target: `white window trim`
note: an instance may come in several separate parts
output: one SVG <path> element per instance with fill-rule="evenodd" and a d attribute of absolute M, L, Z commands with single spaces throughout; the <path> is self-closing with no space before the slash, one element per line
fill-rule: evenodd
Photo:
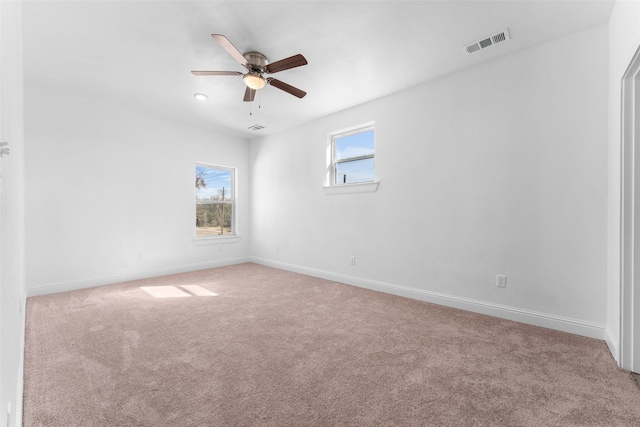
<path fill-rule="evenodd" d="M 193 244 L 197 246 L 219 244 L 236 243 L 240 241 L 241 237 L 237 228 L 238 197 L 237 178 L 238 173 L 237 168 L 233 167 L 208 163 L 202 162 L 195 162 L 196 166 L 204 166 L 227 170 L 231 172 L 231 180 L 233 203 L 232 216 L 231 220 L 232 234 L 216 236 L 209 236 L 193 237 L 192 240 Z"/>
<path fill-rule="evenodd" d="M 323 188 L 326 195 L 347 194 L 369 193 L 376 192 L 380 181 L 375 180 L 353 183 L 336 183 L 335 168 L 336 163 L 334 145 L 334 140 L 336 136 L 347 136 L 358 133 L 365 132 L 369 130 L 375 130 L 375 121 L 371 121 L 362 124 L 332 132 L 328 134 L 327 145 L 327 183 Z M 373 157 L 375 160 L 375 139 L 374 142 L 374 153 Z"/>
<path fill-rule="evenodd" d="M 225 235 L 221 236 L 217 236 L 195 237 L 192 239 L 192 243 L 196 246 L 216 245 L 238 243 L 241 239 L 241 235 Z"/>
<path fill-rule="evenodd" d="M 376 192 L 378 188 L 379 181 L 373 181 L 371 182 L 366 182 L 346 184 L 341 184 L 328 186 L 324 186 L 323 188 L 326 195 L 350 194 L 371 193 Z"/>

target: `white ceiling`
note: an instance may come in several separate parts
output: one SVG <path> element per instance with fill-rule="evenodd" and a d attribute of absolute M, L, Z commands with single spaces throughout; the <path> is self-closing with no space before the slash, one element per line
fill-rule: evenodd
<path fill-rule="evenodd" d="M 566 1 L 181 1 L 27 1 L 23 5 L 24 53 L 25 84 L 51 85 L 66 91 L 103 98 L 181 121 L 224 131 L 246 138 L 277 132 L 306 122 L 538 44 L 607 22 L 613 6 L 613 1 Z M 251 107 L 242 101 L 245 86 L 239 76 L 195 77 L 190 70 L 245 70 L 209 36 L 213 33 L 223 34 L 242 52 L 252 50 L 262 52 L 272 62 L 301 52 L 309 62 L 307 66 L 284 71 L 272 76 L 308 92 L 305 98 L 299 99 L 270 86 L 260 91 Z M 510 29 L 512 39 L 471 55 L 465 53 L 463 45 L 505 29 Z M 209 95 L 207 102 L 196 101 L 193 96 L 197 91 Z M 247 130 L 254 123 L 266 126 L 260 131 Z"/>

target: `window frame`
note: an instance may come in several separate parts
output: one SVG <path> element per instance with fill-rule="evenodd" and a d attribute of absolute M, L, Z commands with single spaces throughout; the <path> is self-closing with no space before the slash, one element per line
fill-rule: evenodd
<path fill-rule="evenodd" d="M 230 219 L 231 225 L 231 233 L 227 234 L 208 236 L 197 236 L 197 226 L 194 225 L 195 230 L 195 235 L 192 240 L 197 245 L 209 243 L 231 243 L 239 241 L 240 236 L 237 227 L 238 206 L 237 199 L 237 177 L 238 173 L 237 168 L 233 167 L 210 163 L 195 161 L 194 173 L 198 166 L 217 169 L 230 172 L 231 189 L 229 193 L 231 197 L 231 201 L 222 201 L 218 203 L 231 204 L 231 215 Z M 197 196 L 194 208 L 197 209 Z"/>
<path fill-rule="evenodd" d="M 337 168 L 339 164 L 368 159 L 373 159 L 375 164 L 375 130 L 374 123 L 371 122 L 344 130 L 339 132 L 335 132 L 331 133 L 331 182 L 330 180 L 331 185 L 348 185 L 352 184 L 374 182 L 375 180 L 375 165 L 374 168 L 374 177 L 370 180 L 351 183 L 341 183 L 337 182 Z M 373 131 L 374 138 L 373 143 L 373 154 L 367 155 L 349 157 L 341 159 L 337 159 L 336 152 L 336 143 L 338 139 L 362 133 L 368 132 L 369 131 Z"/>
<path fill-rule="evenodd" d="M 376 152 L 376 141 L 375 122 L 371 121 L 362 124 L 332 132 L 328 134 L 327 155 L 327 183 L 324 188 L 326 194 L 336 194 L 359 193 L 373 192 L 377 191 L 379 182 L 376 178 L 376 170 L 375 166 Z M 361 133 L 367 132 L 373 130 L 373 153 L 369 155 L 350 157 L 338 160 L 336 157 L 336 141 L 341 138 Z M 374 159 L 374 175 L 372 180 L 348 183 L 344 183 L 336 182 L 337 176 L 336 170 L 338 164 L 366 159 Z"/>

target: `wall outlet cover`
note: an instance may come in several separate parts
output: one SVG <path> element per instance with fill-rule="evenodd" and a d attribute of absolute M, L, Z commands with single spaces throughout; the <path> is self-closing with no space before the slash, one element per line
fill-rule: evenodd
<path fill-rule="evenodd" d="M 496 280 L 496 286 L 498 287 L 505 288 L 506 286 L 507 276 L 505 275 L 497 275 Z"/>

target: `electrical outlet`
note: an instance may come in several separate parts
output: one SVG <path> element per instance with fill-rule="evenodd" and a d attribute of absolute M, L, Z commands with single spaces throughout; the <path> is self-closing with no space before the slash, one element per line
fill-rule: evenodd
<path fill-rule="evenodd" d="M 137 261 L 138 262 L 142 262 L 143 256 L 143 254 L 141 253 L 137 253 L 136 257 Z"/>
<path fill-rule="evenodd" d="M 276 245 L 275 248 L 275 252 L 278 253 L 279 253 L 280 247 L 279 249 L 279 245 Z"/>
<path fill-rule="evenodd" d="M 350 259 L 350 263 L 351 265 L 355 265 L 356 261 L 355 260 L 355 256 L 351 256 Z"/>
<path fill-rule="evenodd" d="M 497 287 L 506 288 L 507 276 L 505 275 L 497 275 L 496 280 L 496 285 Z"/>

